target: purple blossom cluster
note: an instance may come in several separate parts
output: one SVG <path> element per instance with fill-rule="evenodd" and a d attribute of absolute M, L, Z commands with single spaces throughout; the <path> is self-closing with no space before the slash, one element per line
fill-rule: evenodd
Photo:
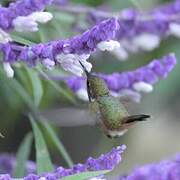
<path fill-rule="evenodd" d="M 53 41 L 46 43 L 42 43 L 34 45 L 30 47 L 20 45 L 13 42 L 12 43 L 10 42 L 5 44 L 1 44 L 0 46 L 0 50 L 3 52 L 4 56 L 4 61 L 9 62 L 14 62 L 20 60 L 20 59 L 25 62 L 29 64 L 34 65 L 37 60 L 47 58 L 53 60 L 51 61 L 56 61 L 56 57 L 57 55 L 62 53 L 67 54 L 88 54 L 93 51 L 94 51 L 98 43 L 102 41 L 109 40 L 115 38 L 116 30 L 118 27 L 117 21 L 115 18 L 111 18 L 113 19 L 106 20 L 95 26 L 81 35 L 78 35 L 69 39 L 65 40 L 61 40 Z"/>
<path fill-rule="evenodd" d="M 120 177 L 119 180 L 162 180 L 179 180 L 180 178 L 180 154 L 178 154 L 174 159 L 170 160 L 160 161 L 162 162 L 150 164 L 137 168 L 132 172 L 128 175 L 123 177 Z"/>
<path fill-rule="evenodd" d="M 45 173 L 41 175 L 31 174 L 33 173 L 27 175 L 27 176 L 22 179 L 27 180 L 38 180 L 42 177 L 43 177 L 50 180 L 56 180 L 60 178 L 78 173 L 83 172 L 91 171 L 106 170 L 111 170 L 120 163 L 121 159 L 121 155 L 124 151 L 126 148 L 125 144 L 112 149 L 111 151 L 105 154 L 103 154 L 99 157 L 97 159 L 90 157 L 87 160 L 84 164 L 78 164 L 73 166 L 72 168 L 68 169 L 61 167 L 55 168 L 57 169 L 53 172 L 49 173 Z M 0 156 L 0 168 L 4 169 L 6 174 L 1 174 L 0 176 L 0 180 L 8 180 L 12 179 L 10 175 L 10 174 L 12 171 L 14 162 L 14 158 L 6 156 L 2 156 L 1 158 Z M 32 172 L 32 167 L 31 170 Z"/>
<path fill-rule="evenodd" d="M 106 50 L 110 51 L 120 59 L 125 59 L 128 57 L 128 53 L 135 53 L 141 50 L 146 51 L 150 51 L 159 46 L 161 39 L 165 38 L 171 35 L 175 36 L 179 38 L 180 36 L 180 16 L 179 12 L 180 8 L 180 4 L 179 0 L 176 0 L 172 2 L 159 7 L 152 10 L 148 12 L 139 11 L 135 9 L 130 8 L 122 11 L 122 12 L 113 13 L 109 12 L 98 11 L 94 9 L 86 7 L 81 7 L 76 9 L 75 7 L 68 6 L 64 8 L 64 10 L 69 12 L 76 13 L 83 11 L 83 12 L 91 15 L 87 18 L 90 19 L 92 24 L 98 24 L 109 18 L 114 17 L 117 21 L 118 26 L 115 30 L 115 38 L 111 39 L 112 41 L 106 40 L 102 41 L 100 45 L 96 47 L 103 51 Z M 120 44 L 114 47 L 114 41 L 118 42 Z M 61 9 L 63 12 L 63 7 Z"/>
<path fill-rule="evenodd" d="M 176 58 L 173 53 L 163 57 L 159 59 L 156 59 L 151 62 L 145 66 L 141 67 L 134 71 L 130 71 L 121 73 L 116 72 L 109 75 L 101 74 L 103 73 L 97 74 L 95 74 L 104 79 L 108 87 L 113 94 L 118 96 L 125 95 L 129 95 L 137 97 L 137 93 L 147 93 L 152 91 L 152 85 L 156 83 L 159 79 L 160 78 L 166 78 L 168 75 L 172 70 L 176 64 Z M 60 77 L 60 80 L 64 80 L 69 88 L 73 91 L 78 94 L 79 91 L 85 90 L 86 93 L 86 81 L 85 77 L 80 77 L 70 76 L 72 77 L 68 77 L 64 78 Z M 58 78 L 54 76 L 54 79 L 58 80 Z M 134 100 L 137 101 L 136 97 Z M 88 96 L 86 99 L 88 100 Z"/>
<path fill-rule="evenodd" d="M 14 169 L 16 165 L 16 158 L 11 154 L 10 154 L 4 153 L 6 154 L 1 154 L 0 157 L 0 174 L 9 173 L 7 174 L 12 174 Z M 27 174 L 32 173 L 34 173 L 36 168 L 35 163 L 31 161 L 28 161 L 26 164 L 26 172 Z"/>
<path fill-rule="evenodd" d="M 123 10 L 121 14 L 122 18 L 118 21 L 119 23 L 120 29 L 117 34 L 117 38 L 120 42 L 124 48 L 131 52 L 131 51 L 135 51 L 139 49 L 142 50 L 152 50 L 157 47 L 158 47 L 161 39 L 166 37 L 170 35 L 173 35 L 179 38 L 180 36 L 180 13 L 179 15 L 180 9 L 180 2 L 179 0 L 175 0 L 175 1 L 163 6 L 154 9 L 147 13 L 140 12 L 136 10 L 132 9 Z"/>
<path fill-rule="evenodd" d="M 0 6 L 0 28 L 2 28 L 4 30 L 8 30 L 13 27 L 13 20 L 19 16 L 26 16 L 36 11 L 40 11 L 44 10 L 47 5 L 51 4 L 53 0 L 18 0 L 17 2 L 13 3 L 10 4 L 8 8 Z"/>
<path fill-rule="evenodd" d="M 172 34 L 180 36 L 179 12 L 180 8 L 180 4 L 179 0 L 177 0 L 169 4 L 154 10 L 149 13 L 141 13 L 132 9 L 125 10 L 118 16 L 110 18 L 99 23 L 83 33 L 75 36 L 68 39 L 51 41 L 47 43 L 42 43 L 31 46 L 26 46 L 11 42 L 0 44 L 0 51 L 4 54 L 3 58 L 4 62 L 13 63 L 21 60 L 31 66 L 35 66 L 39 62 L 51 69 L 54 65 L 61 64 L 64 69 L 77 75 L 81 75 L 82 71 L 78 61 L 82 61 L 85 66 L 90 70 L 92 66 L 85 61 L 89 58 L 89 55 L 97 49 L 104 51 L 106 50 L 110 51 L 117 56 L 124 59 L 128 55 L 127 51 L 135 52 L 140 49 L 151 50 L 159 45 L 161 37 L 165 37 Z M 25 7 L 21 4 L 28 2 L 34 4 L 33 8 L 42 9 L 47 4 L 52 1 L 43 1 L 41 0 L 36 7 L 35 1 L 22 1 L 9 7 Z M 38 30 L 36 21 L 42 21 L 42 17 L 38 14 L 33 15 L 33 17 L 30 17 L 32 21 L 31 30 L 34 31 Z M 29 29 L 28 23 L 24 28 L 21 23 L 28 20 L 21 18 L 16 18 L 16 29 L 20 31 Z M 53 17 L 50 14 L 42 15 L 47 17 L 47 21 Z M 31 8 L 30 9 L 27 13 L 29 15 Z"/>
<path fill-rule="evenodd" d="M 118 23 L 120 27 L 118 32 L 117 33 L 117 38 L 120 39 L 132 38 L 139 34 L 146 33 L 150 33 L 155 34 L 161 36 L 168 35 L 168 33 L 169 27 L 171 23 L 180 23 L 180 13 L 179 15 L 180 7 L 180 2 L 179 0 L 175 0 L 168 3 L 166 4 L 153 9 L 147 12 L 145 11 L 140 11 L 136 9 L 130 8 L 123 10 L 120 12 L 112 14 L 113 17 L 113 15 L 118 18 Z M 109 13 L 99 13 L 94 10 L 93 12 L 91 9 L 91 14 L 93 19 L 94 19 L 93 23 L 98 23 L 105 19 L 106 19 L 112 15 Z"/>

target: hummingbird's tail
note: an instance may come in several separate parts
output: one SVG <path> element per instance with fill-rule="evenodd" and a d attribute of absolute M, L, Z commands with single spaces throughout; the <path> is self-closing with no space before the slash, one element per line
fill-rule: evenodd
<path fill-rule="evenodd" d="M 136 115 L 128 116 L 128 117 L 124 119 L 123 123 L 132 123 L 138 121 L 144 121 L 148 118 L 150 118 L 150 115 L 146 115 L 142 114 L 140 115 Z"/>
<path fill-rule="evenodd" d="M 80 60 L 79 62 L 83 69 L 86 74 L 87 78 L 90 74 Z"/>

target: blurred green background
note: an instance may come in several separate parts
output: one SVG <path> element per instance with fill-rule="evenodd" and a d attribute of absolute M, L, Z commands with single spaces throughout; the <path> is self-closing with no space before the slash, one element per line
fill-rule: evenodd
<path fill-rule="evenodd" d="M 119 139 L 113 140 L 107 139 L 98 128 L 94 127 L 62 128 L 55 128 L 59 136 L 66 148 L 75 163 L 80 162 L 84 162 L 87 157 L 91 156 L 95 157 L 110 150 L 114 145 L 127 144 L 127 149 L 123 156 L 123 162 L 113 173 L 113 175 L 126 173 L 133 168 L 146 163 L 158 161 L 172 156 L 180 151 L 180 145 L 179 141 L 180 135 L 180 83 L 179 79 L 180 75 L 180 66 L 178 62 L 177 65 L 167 79 L 163 80 L 156 84 L 152 93 L 145 95 L 140 104 L 130 104 L 131 113 L 142 113 L 149 114 L 153 117 L 147 122 L 139 123 L 129 130 L 129 132 Z M 15 79 L 8 79 L 2 69 L 0 69 L 0 108 L 1 120 L 0 131 L 5 135 L 5 139 L 0 139 L 0 152 L 6 152 L 15 153 L 25 134 L 31 130 L 30 122 L 26 115 L 29 110 L 31 105 L 27 105 L 29 101 L 26 95 L 28 94 L 31 100 L 35 97 L 33 86 L 34 77 L 37 85 L 39 82 L 42 93 L 42 97 L 40 103 L 40 109 L 43 110 L 59 106 L 72 106 L 72 103 L 68 100 L 66 96 L 76 99 L 78 105 L 84 103 L 74 97 L 73 93 L 68 90 L 63 83 L 57 83 L 59 91 L 48 81 L 39 77 L 36 70 L 27 68 L 22 65 L 12 66 L 15 70 Z M 180 40 L 172 37 L 162 41 L 161 46 L 157 49 L 151 52 L 140 53 L 129 57 L 128 61 L 122 62 L 118 61 L 115 57 L 108 54 L 107 53 L 91 57 L 91 61 L 94 66 L 94 71 L 110 73 L 117 71 L 121 72 L 128 70 L 132 70 L 147 63 L 154 58 L 158 58 L 171 52 L 175 52 L 178 60 L 180 57 Z M 57 10 L 57 8 L 48 7 L 47 9 L 53 12 L 54 17 L 52 21 L 45 25 L 41 25 L 39 32 L 35 33 L 18 34 L 12 33 L 14 35 L 22 37 L 33 42 L 48 41 L 53 39 L 70 37 L 78 32 L 72 31 L 72 25 L 77 24 L 86 28 L 85 18 L 83 14 L 75 16 Z M 137 6 L 143 9 L 149 9 L 166 2 L 155 0 L 150 1 L 142 0 L 114 0 L 110 1 L 100 0 L 72 0 L 71 3 L 80 4 L 88 4 L 92 6 L 106 6 L 111 10 L 115 11 L 128 7 L 133 7 Z M 48 147 L 55 163 L 59 165 L 67 166 L 62 158 L 58 155 L 47 136 Z M 62 70 L 57 69 L 52 73 L 60 75 L 65 74 Z M 34 154 L 32 150 L 31 159 L 34 159 Z M 4 4 L 8 3 L 6 0 Z M 46 132 L 44 134 L 46 138 Z"/>

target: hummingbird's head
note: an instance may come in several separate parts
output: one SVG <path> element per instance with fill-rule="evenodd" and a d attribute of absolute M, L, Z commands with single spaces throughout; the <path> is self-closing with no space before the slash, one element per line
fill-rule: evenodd
<path fill-rule="evenodd" d="M 93 98 L 96 98 L 100 96 L 109 95 L 109 90 L 104 80 L 94 75 L 93 75 L 89 72 L 87 70 L 84 65 L 83 65 L 81 61 L 79 61 L 80 64 L 84 70 L 85 74 L 86 72 L 88 86 L 86 87 L 90 89 L 87 90 L 90 92 L 90 96 Z"/>
<path fill-rule="evenodd" d="M 90 95 L 91 93 L 92 98 L 96 98 L 100 96 L 109 95 L 109 90 L 104 80 L 94 75 L 90 75 L 86 78 L 88 78 L 88 82 L 90 90 Z"/>

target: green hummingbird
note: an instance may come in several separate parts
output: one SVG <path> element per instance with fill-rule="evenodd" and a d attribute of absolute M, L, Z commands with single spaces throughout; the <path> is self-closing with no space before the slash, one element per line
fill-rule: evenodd
<path fill-rule="evenodd" d="M 118 137 L 123 135 L 128 129 L 132 125 L 136 122 L 145 120 L 151 116 L 142 114 L 138 115 L 130 115 L 125 107 L 118 98 L 112 96 L 104 80 L 97 76 L 87 71 L 83 64 L 79 62 L 84 70 L 87 77 L 87 91 L 89 102 L 88 107 L 89 107 L 87 112 L 87 108 L 79 107 L 81 108 L 70 108 L 72 107 L 64 108 L 55 108 L 41 112 L 41 115 L 46 118 L 46 120 L 50 119 L 52 122 L 61 127 L 68 127 L 88 125 L 92 126 L 96 125 L 96 126 L 100 127 L 106 136 L 110 138 Z"/>
<path fill-rule="evenodd" d="M 125 107 L 120 101 L 119 99 L 110 95 L 110 92 L 104 80 L 99 77 L 88 72 L 80 61 L 79 62 L 85 71 L 87 78 L 87 90 L 89 101 L 89 105 L 91 112 L 96 114 L 97 124 L 103 131 L 107 137 L 111 138 L 118 137 L 124 134 L 128 129 L 128 128 L 136 122 L 145 120 L 151 116 L 142 114 L 138 115 L 130 115 Z"/>

